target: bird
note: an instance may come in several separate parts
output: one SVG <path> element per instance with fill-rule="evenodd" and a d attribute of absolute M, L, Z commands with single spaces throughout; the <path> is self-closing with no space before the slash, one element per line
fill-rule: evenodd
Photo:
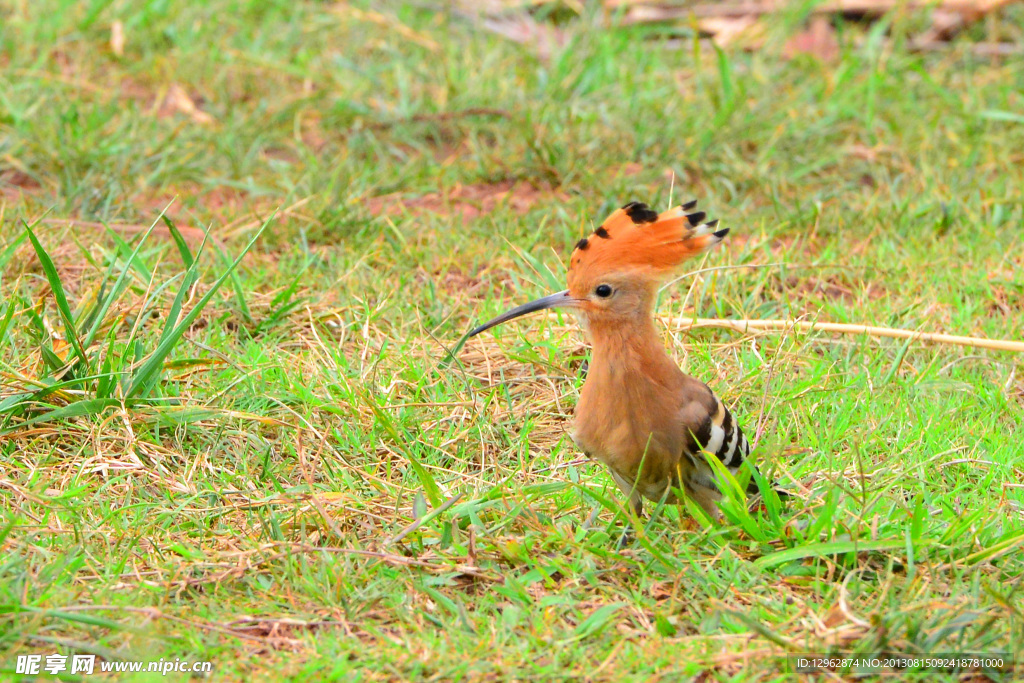
<path fill-rule="evenodd" d="M 643 501 L 678 503 L 675 491 L 682 491 L 712 518 L 721 518 L 717 504 L 722 496 L 714 468 L 705 454 L 712 453 L 734 476 L 751 454 L 751 444 L 728 407 L 707 384 L 683 372 L 668 353 L 655 326 L 654 307 L 657 291 L 685 261 L 718 245 L 730 233 L 728 228 L 718 229 L 719 220 L 708 221 L 694 199 L 660 213 L 635 200 L 614 211 L 592 234 L 579 240 L 570 254 L 566 289 L 513 308 L 469 331 L 466 339 L 535 311 L 559 308 L 574 311 L 593 348 L 569 436 L 586 456 L 604 464 L 638 516 L 643 515 Z M 757 494 L 757 484 L 751 479 L 746 493 Z"/>

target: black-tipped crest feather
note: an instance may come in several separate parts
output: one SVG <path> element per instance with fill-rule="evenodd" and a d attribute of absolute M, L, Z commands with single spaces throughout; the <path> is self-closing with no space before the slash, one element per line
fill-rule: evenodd
<path fill-rule="evenodd" d="M 636 224 L 652 223 L 658 221 L 658 213 L 645 204 L 640 202 L 630 202 L 623 207 L 623 209 L 635 225 Z"/>

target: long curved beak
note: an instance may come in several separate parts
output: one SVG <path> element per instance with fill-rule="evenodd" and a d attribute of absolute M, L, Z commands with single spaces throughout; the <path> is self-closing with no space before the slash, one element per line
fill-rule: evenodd
<path fill-rule="evenodd" d="M 568 289 L 560 292 L 546 296 L 516 307 L 471 330 L 467 337 L 471 337 L 503 323 L 527 314 L 541 310 L 562 307 L 574 307 L 578 305 L 577 300 L 571 297 Z"/>

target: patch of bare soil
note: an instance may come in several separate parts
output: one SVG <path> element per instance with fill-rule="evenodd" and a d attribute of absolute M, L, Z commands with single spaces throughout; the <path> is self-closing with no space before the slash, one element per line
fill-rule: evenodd
<path fill-rule="evenodd" d="M 500 293 L 502 289 L 499 278 L 493 279 L 489 278 L 483 279 L 476 275 L 465 274 L 458 266 L 453 266 L 444 271 L 434 272 L 433 277 L 442 290 L 451 295 L 456 294 L 474 299 L 483 297 L 488 291 L 492 293 Z"/>
<path fill-rule="evenodd" d="M 475 301 L 493 297 L 514 297 L 513 280 L 505 270 L 488 267 L 481 267 L 467 273 L 457 265 L 431 270 L 421 269 L 416 275 L 416 279 L 420 286 L 426 286 L 430 281 L 445 295 L 463 300 Z"/>
<path fill-rule="evenodd" d="M 430 213 L 445 215 L 459 215 L 465 220 L 471 220 L 492 212 L 497 208 L 507 206 L 519 214 L 527 213 L 537 202 L 554 199 L 568 201 L 567 195 L 544 184 L 538 186 L 530 182 L 507 180 L 494 183 L 477 183 L 465 185 L 460 184 L 445 192 L 431 192 L 417 197 L 405 198 L 402 193 L 393 193 L 370 198 L 367 204 L 370 213 L 375 216 L 383 215 L 398 216 L 408 213 L 415 215 Z"/>
<path fill-rule="evenodd" d="M 151 107 L 155 99 L 155 94 L 151 88 L 130 78 L 124 78 L 119 85 L 119 96 L 122 101 L 130 101 L 134 102 L 144 109 Z"/>
<path fill-rule="evenodd" d="M 195 250 L 207 236 L 204 226 L 195 224 L 197 215 L 211 226 L 210 239 L 223 247 L 223 240 L 228 239 L 237 231 L 259 224 L 275 207 L 270 205 L 258 206 L 248 193 L 229 187 L 202 188 L 193 182 L 155 192 L 137 192 L 127 203 L 137 211 L 140 217 L 137 221 L 114 220 L 102 222 L 73 217 L 43 218 L 43 223 L 56 229 L 70 229 L 86 238 L 90 235 L 102 236 L 107 228 L 129 239 L 148 231 L 162 210 L 172 221 L 187 243 Z M 170 231 L 161 221 L 151 231 L 152 239 L 171 239 Z"/>
<path fill-rule="evenodd" d="M 56 268 L 64 291 L 69 298 L 76 299 L 81 290 L 86 272 L 92 268 L 87 260 L 80 252 L 78 246 L 69 240 L 58 242 L 44 235 L 42 239 L 45 248 Z M 5 270 L 4 276 L 13 278 L 22 273 L 34 273 L 42 276 L 43 270 L 32 244 L 27 241 L 17 247 Z M 49 289 L 49 285 L 43 276 L 34 281 L 40 286 Z M 41 232 L 37 229 L 37 235 Z"/>
<path fill-rule="evenodd" d="M 841 303 L 846 306 L 854 307 L 878 300 L 890 295 L 889 290 L 883 285 L 873 282 L 865 282 L 847 273 L 817 274 L 812 270 L 805 270 L 799 275 L 790 276 L 784 279 L 777 273 L 770 274 L 763 285 L 759 285 L 752 294 L 764 302 L 773 302 L 786 301 L 789 313 L 796 316 L 815 313 L 820 310 L 822 305 L 829 303 Z"/>
<path fill-rule="evenodd" d="M 786 292 L 792 299 L 802 301 L 841 301 L 848 304 L 853 304 L 859 301 L 872 300 L 877 300 L 887 295 L 887 290 L 882 286 L 875 283 L 868 283 L 861 287 L 853 285 L 834 275 L 798 277 L 791 277 L 786 280 L 782 291 Z"/>
<path fill-rule="evenodd" d="M 822 16 L 811 17 L 809 27 L 793 36 L 785 45 L 783 49 L 783 57 L 792 58 L 799 54 L 807 54 L 815 57 L 825 62 L 835 61 L 840 56 L 840 48 L 836 33 L 828 19 Z"/>
<path fill-rule="evenodd" d="M 202 109 L 206 100 L 197 93 L 188 91 L 181 85 L 173 83 L 159 87 L 148 86 L 127 78 L 120 83 L 119 92 L 121 99 L 136 102 L 141 108 L 149 111 L 159 118 L 169 118 L 177 114 L 184 115 L 190 118 L 197 124 L 211 124 L 215 122 L 214 117 Z"/>
<path fill-rule="evenodd" d="M 167 209 L 166 214 L 177 222 L 190 223 L 195 215 L 208 217 L 220 224 L 228 224 L 242 216 L 251 216 L 260 209 L 249 193 L 232 187 L 222 186 L 206 188 L 196 183 L 183 183 L 173 187 L 165 188 L 155 192 L 139 192 L 132 198 L 131 204 L 146 215 L 155 217 L 162 210 Z"/>
<path fill-rule="evenodd" d="M 820 253 L 822 248 L 821 240 L 803 235 L 783 235 L 767 241 L 770 254 L 773 260 L 792 259 L 796 257 L 800 257 L 812 259 Z M 730 251 L 739 252 L 743 251 L 749 243 L 753 243 L 752 249 L 761 249 L 766 240 L 762 235 L 742 233 L 738 234 L 730 233 L 725 243 Z"/>
<path fill-rule="evenodd" d="M 25 194 L 33 194 L 39 192 L 43 187 L 32 177 L 20 170 L 10 168 L 5 170 L 0 171 L 0 197 L 13 201 L 19 200 Z"/>
<path fill-rule="evenodd" d="M 1001 268 L 994 271 L 990 271 L 987 278 L 992 288 L 992 299 L 985 305 L 989 315 L 1000 317 L 1004 316 L 1018 318 L 1024 311 L 1024 294 L 1018 284 L 1017 273 L 1024 269 Z"/>
<path fill-rule="evenodd" d="M 325 147 L 328 142 L 329 137 L 322 124 L 320 112 L 315 111 L 306 111 L 302 113 L 299 123 L 300 125 L 300 136 L 304 144 L 311 150 L 315 152 L 319 152 Z"/>
<path fill-rule="evenodd" d="M 1012 4 L 1012 0 L 839 0 L 835 2 L 818 2 L 811 8 L 809 26 L 789 40 L 783 50 L 784 57 L 790 58 L 798 54 L 809 54 L 824 61 L 836 59 L 839 50 L 838 41 L 831 24 L 836 16 L 873 22 L 895 10 L 930 12 L 931 26 L 910 40 L 910 49 L 923 50 L 947 49 L 949 41 L 971 24 Z M 766 46 L 763 16 L 783 11 L 787 4 L 769 0 L 745 2 L 713 2 L 681 3 L 656 0 L 605 0 L 604 4 L 607 10 L 626 10 L 618 15 L 623 24 L 694 22 L 704 36 L 708 36 L 719 46 L 734 44 L 750 50 L 760 49 Z M 982 54 L 1019 54 L 1019 46 L 999 42 L 975 45 Z"/>
<path fill-rule="evenodd" d="M 62 77 L 69 79 L 73 78 L 77 72 L 74 62 L 68 54 L 62 50 L 56 49 L 49 54 L 52 61 L 58 68 Z"/>
<path fill-rule="evenodd" d="M 849 303 L 854 301 L 856 297 L 852 289 L 835 279 L 830 277 L 820 278 L 816 277 L 806 278 L 791 277 L 787 279 L 786 285 L 789 292 L 799 298 L 819 298 L 831 300 L 841 300 Z"/>

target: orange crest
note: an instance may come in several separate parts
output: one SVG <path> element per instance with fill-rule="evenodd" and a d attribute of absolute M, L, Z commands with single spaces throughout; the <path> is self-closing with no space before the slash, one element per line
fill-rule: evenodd
<path fill-rule="evenodd" d="M 626 272 L 634 275 L 657 280 L 670 276 L 680 264 L 692 256 L 699 254 L 720 242 L 728 234 L 728 229 L 716 230 L 718 219 L 702 224 L 707 215 L 702 211 L 693 211 L 698 201 L 694 200 L 659 214 L 643 203 L 632 202 L 615 211 L 591 236 L 580 240 L 570 256 L 568 275 L 569 289 L 573 296 L 582 296 L 604 277 L 610 274 Z"/>

